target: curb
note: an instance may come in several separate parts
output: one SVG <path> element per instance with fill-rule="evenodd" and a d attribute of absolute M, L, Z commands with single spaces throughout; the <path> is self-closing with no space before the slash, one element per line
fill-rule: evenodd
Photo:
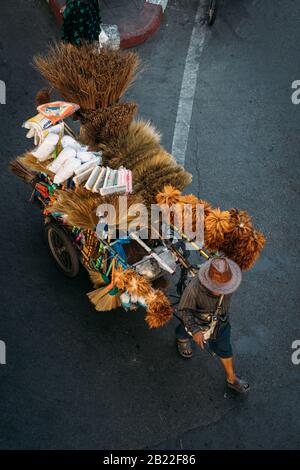
<path fill-rule="evenodd" d="M 121 22 L 115 25 L 108 25 L 102 24 L 102 28 L 108 36 L 111 44 L 116 47 L 127 48 L 133 47 L 143 43 L 156 32 L 160 25 L 163 17 L 164 12 L 167 6 L 168 0 L 146 0 L 143 8 L 139 15 L 133 19 Z M 55 17 L 60 26 L 63 20 L 61 9 L 65 4 L 65 0 L 46 0 L 55 16 Z"/>

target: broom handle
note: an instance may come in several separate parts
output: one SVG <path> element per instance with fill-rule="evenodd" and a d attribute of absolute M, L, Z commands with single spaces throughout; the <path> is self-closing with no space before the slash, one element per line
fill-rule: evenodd
<path fill-rule="evenodd" d="M 114 255 L 123 266 L 126 269 L 130 267 L 125 261 L 105 240 L 101 239 L 101 243 L 103 243 L 106 248 Z"/>
<path fill-rule="evenodd" d="M 203 250 L 193 241 L 187 237 L 184 233 L 179 231 L 179 230 L 175 225 L 171 225 L 171 226 L 178 234 L 182 236 L 182 238 L 196 249 L 202 257 L 203 256 L 206 260 L 210 259 L 210 256 Z"/>
<path fill-rule="evenodd" d="M 133 232 L 133 233 L 130 234 L 131 239 L 132 238 L 140 244 L 149 254 L 152 257 L 156 260 L 161 267 L 170 273 L 173 274 L 174 272 L 158 255 L 154 252 L 139 238 L 137 234 Z"/>
<path fill-rule="evenodd" d="M 76 139 L 76 135 L 75 133 L 65 121 L 64 120 L 64 125 L 67 132 L 70 136 Z"/>
<path fill-rule="evenodd" d="M 166 242 L 158 230 L 156 230 L 152 225 L 151 230 L 152 230 L 156 233 L 162 242 L 166 245 L 168 249 L 172 251 L 178 259 L 181 265 L 186 269 L 190 270 L 193 275 L 195 275 L 195 273 L 193 267 L 184 257 L 171 242 L 167 244 Z"/>

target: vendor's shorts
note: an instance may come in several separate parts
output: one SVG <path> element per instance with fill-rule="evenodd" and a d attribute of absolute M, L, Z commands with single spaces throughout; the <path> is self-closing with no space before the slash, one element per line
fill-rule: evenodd
<path fill-rule="evenodd" d="M 231 343 L 231 327 L 229 321 L 222 323 L 221 321 L 219 328 L 216 339 L 208 341 L 208 345 L 211 351 L 221 358 L 228 358 L 232 357 L 233 353 Z M 182 324 L 180 323 L 175 330 L 177 339 L 191 339 L 191 337 L 186 331 Z"/>

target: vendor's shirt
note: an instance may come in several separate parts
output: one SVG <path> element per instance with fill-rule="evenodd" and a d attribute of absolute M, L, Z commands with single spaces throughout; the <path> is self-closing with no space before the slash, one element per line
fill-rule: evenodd
<path fill-rule="evenodd" d="M 187 331 L 193 334 L 206 328 L 211 321 L 210 315 L 214 314 L 216 312 L 219 296 L 217 296 L 212 293 L 202 285 L 197 277 L 196 277 L 190 281 L 190 282 L 184 291 L 177 310 L 177 315 L 182 321 Z M 232 294 L 223 295 L 224 297 L 221 305 L 220 314 L 222 316 L 228 315 L 229 311 L 230 301 Z"/>

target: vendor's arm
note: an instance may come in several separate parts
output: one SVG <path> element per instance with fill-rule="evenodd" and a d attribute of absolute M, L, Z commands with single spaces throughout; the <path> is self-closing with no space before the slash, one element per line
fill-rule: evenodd
<path fill-rule="evenodd" d="M 193 335 L 201 330 L 199 323 L 193 314 L 199 307 L 197 303 L 197 293 L 196 288 L 197 284 L 192 280 L 188 285 L 184 291 L 179 303 L 178 309 L 177 310 L 177 314 L 189 334 Z"/>

